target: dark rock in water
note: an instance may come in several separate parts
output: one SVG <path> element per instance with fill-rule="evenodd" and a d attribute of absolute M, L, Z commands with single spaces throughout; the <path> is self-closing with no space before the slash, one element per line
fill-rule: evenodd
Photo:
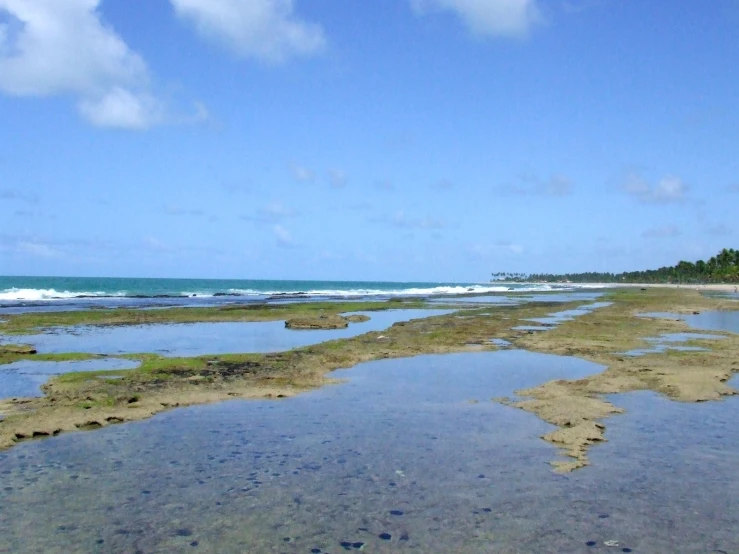
<path fill-rule="evenodd" d="M 337 329 L 343 329 L 348 327 L 348 321 L 344 317 L 334 314 L 323 314 L 314 316 L 298 316 L 285 321 L 285 327 L 289 329 L 304 330 Z"/>
<path fill-rule="evenodd" d="M 244 296 L 243 294 L 237 293 L 232 293 L 218 292 L 213 295 L 215 297 L 221 297 L 232 296 L 237 297 Z"/>
<path fill-rule="evenodd" d="M 387 533 L 383 533 L 379 535 L 378 535 L 380 539 L 387 541 L 391 540 L 392 537 L 391 534 Z"/>
<path fill-rule="evenodd" d="M 400 510 L 392 510 L 391 509 L 390 514 L 396 516 L 400 516 L 404 514 L 404 512 Z"/>
<path fill-rule="evenodd" d="M 304 292 L 297 292 L 293 293 L 287 292 L 285 293 L 276 293 L 271 295 L 266 299 L 271 300 L 294 299 L 310 298 L 310 295 Z"/>

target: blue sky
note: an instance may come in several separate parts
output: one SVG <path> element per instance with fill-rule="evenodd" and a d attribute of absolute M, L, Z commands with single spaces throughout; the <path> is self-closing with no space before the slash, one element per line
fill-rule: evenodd
<path fill-rule="evenodd" d="M 467 281 L 486 281 L 492 271 L 548 272 L 633 270 L 710 257 L 723 247 L 737 246 L 739 193 L 739 1 L 645 0 L 177 0 L 0 0 L 0 275 L 49 275 Z"/>

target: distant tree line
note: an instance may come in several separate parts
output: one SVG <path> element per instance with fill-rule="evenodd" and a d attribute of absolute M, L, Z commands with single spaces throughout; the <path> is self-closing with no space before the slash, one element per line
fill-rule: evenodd
<path fill-rule="evenodd" d="M 626 272 L 617 274 L 611 273 L 590 272 L 567 274 L 531 274 L 500 272 L 492 273 L 493 280 L 518 281 L 529 281 L 553 283 L 562 282 L 585 283 L 731 283 L 739 283 L 739 250 L 725 248 L 707 261 L 699 260 L 695 262 L 681 261 L 674 266 L 650 270 Z"/>

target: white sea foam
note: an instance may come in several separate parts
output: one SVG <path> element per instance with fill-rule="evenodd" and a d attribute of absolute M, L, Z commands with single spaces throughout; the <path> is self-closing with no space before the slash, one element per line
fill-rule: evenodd
<path fill-rule="evenodd" d="M 83 296 L 95 297 L 106 296 L 126 296 L 123 292 L 113 294 L 99 291 L 95 292 L 82 292 L 60 291 L 53 289 L 31 289 L 11 288 L 0 291 L 0 301 L 35 301 L 52 300 L 76 298 Z"/>
<path fill-rule="evenodd" d="M 573 290 L 576 286 L 554 286 L 547 284 L 526 284 L 513 287 L 497 285 L 442 286 L 423 288 L 418 287 L 391 289 L 315 289 L 288 291 L 259 291 L 251 289 L 230 289 L 228 293 L 246 296 L 291 296 L 332 297 L 398 296 L 458 295 L 463 294 L 480 294 L 504 292 L 541 292 L 555 290 L 567 291 Z"/>
<path fill-rule="evenodd" d="M 293 296 L 355 298 L 379 296 L 384 297 L 411 296 L 439 296 L 469 294 L 481 294 L 515 292 L 524 292 L 569 291 L 593 288 L 602 288 L 603 284 L 556 284 L 538 283 L 504 284 L 491 283 L 490 284 L 437 286 L 387 289 L 356 288 L 352 289 L 315 289 L 287 291 L 283 290 L 231 289 L 222 292 L 228 295 L 266 297 L 288 297 Z M 72 299 L 82 297 L 126 297 L 130 295 L 127 291 L 106 292 L 102 291 L 60 291 L 53 289 L 9 288 L 0 291 L 0 301 L 46 301 Z M 170 292 L 167 293 L 176 296 L 200 297 L 207 298 L 215 296 L 218 292 L 211 290 Z"/>

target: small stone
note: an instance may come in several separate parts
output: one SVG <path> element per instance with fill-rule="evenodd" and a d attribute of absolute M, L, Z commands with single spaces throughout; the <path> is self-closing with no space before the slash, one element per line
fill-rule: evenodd
<path fill-rule="evenodd" d="M 396 516 L 401 516 L 405 513 L 403 511 L 399 510 L 391 510 L 390 513 L 391 515 Z"/>
<path fill-rule="evenodd" d="M 609 541 L 604 541 L 604 545 L 608 547 L 617 547 L 619 546 L 619 542 L 616 540 L 607 540 Z"/>
<path fill-rule="evenodd" d="M 379 535 L 380 540 L 381 539 L 387 541 L 391 540 L 392 537 L 391 534 L 387 533 L 383 533 Z"/>

